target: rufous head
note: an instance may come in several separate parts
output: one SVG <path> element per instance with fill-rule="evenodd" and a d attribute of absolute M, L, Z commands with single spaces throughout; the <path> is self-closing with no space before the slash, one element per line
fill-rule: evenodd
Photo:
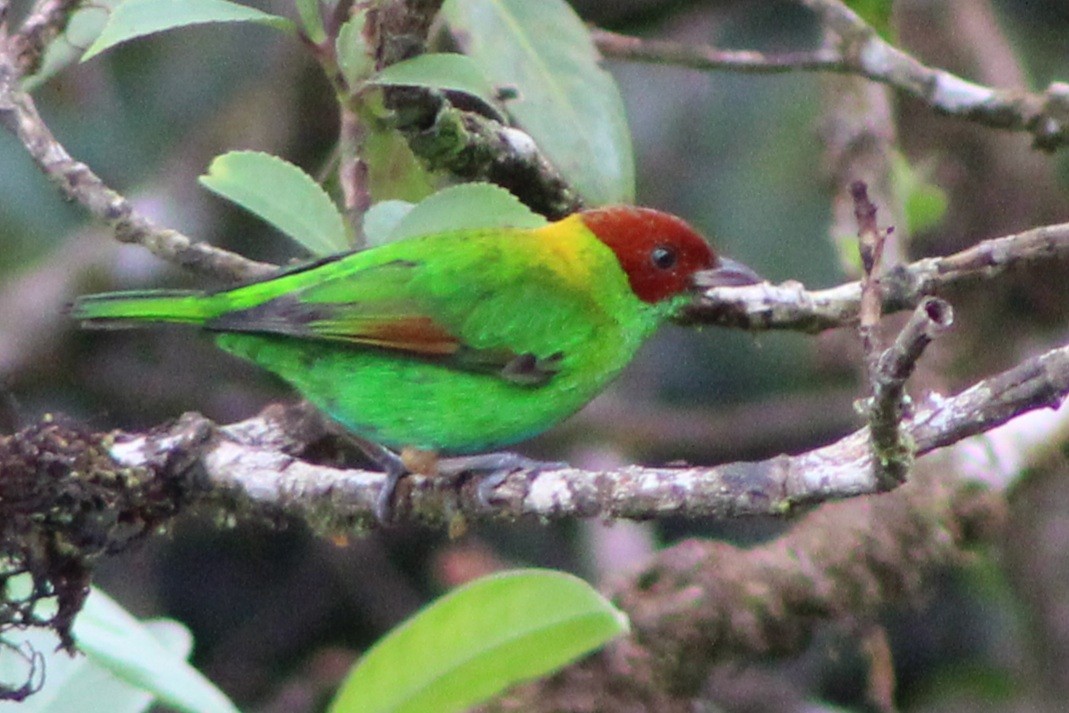
<path fill-rule="evenodd" d="M 637 297 L 648 303 L 655 303 L 694 288 L 694 277 L 698 272 L 711 271 L 713 285 L 736 285 L 753 284 L 762 280 L 753 271 L 736 262 L 720 258 L 700 234 L 676 216 L 648 208 L 629 206 L 611 206 L 584 211 L 579 214 L 584 224 L 615 253 Z"/>

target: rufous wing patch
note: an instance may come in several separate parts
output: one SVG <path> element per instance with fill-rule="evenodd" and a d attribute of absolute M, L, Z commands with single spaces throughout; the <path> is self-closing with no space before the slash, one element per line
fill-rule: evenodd
<path fill-rule="evenodd" d="M 313 334 L 321 338 L 410 352 L 418 354 L 443 356 L 456 353 L 461 347 L 460 340 L 428 316 L 395 316 L 379 319 L 361 318 L 347 330 L 345 322 L 310 323 L 309 328 Z"/>

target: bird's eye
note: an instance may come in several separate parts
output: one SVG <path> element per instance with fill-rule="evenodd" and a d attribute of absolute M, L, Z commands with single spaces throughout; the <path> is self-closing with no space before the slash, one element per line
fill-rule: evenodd
<path fill-rule="evenodd" d="M 677 263 L 677 253 L 673 248 L 666 246 L 657 246 L 650 254 L 652 263 L 658 268 L 664 270 L 670 269 Z"/>

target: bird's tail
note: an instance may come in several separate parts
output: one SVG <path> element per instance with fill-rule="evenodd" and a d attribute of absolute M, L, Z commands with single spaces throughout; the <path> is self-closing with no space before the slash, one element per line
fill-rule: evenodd
<path fill-rule="evenodd" d="M 70 316 L 83 322 L 85 327 L 108 329 L 134 327 L 143 322 L 162 322 L 192 324 L 200 324 L 218 315 L 219 306 L 212 296 L 202 292 L 183 290 L 146 290 L 105 293 L 79 297 L 69 307 Z"/>

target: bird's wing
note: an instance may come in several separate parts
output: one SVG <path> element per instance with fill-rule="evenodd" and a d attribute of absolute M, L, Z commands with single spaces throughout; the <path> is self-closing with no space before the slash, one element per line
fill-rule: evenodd
<path fill-rule="evenodd" d="M 464 306 L 431 293 L 420 283 L 426 274 L 419 260 L 396 260 L 324 280 L 278 296 L 251 307 L 227 312 L 207 322 L 204 327 L 213 331 L 271 334 L 387 350 L 405 356 L 432 361 L 465 371 L 497 375 L 513 383 L 536 386 L 546 383 L 558 372 L 563 354 L 542 356 L 501 346 L 474 347 L 463 339 L 464 323 L 456 315 L 464 313 Z"/>

